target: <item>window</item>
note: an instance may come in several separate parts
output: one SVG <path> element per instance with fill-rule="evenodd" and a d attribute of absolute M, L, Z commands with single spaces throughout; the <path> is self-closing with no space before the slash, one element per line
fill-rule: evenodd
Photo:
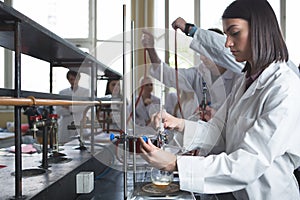
<path fill-rule="evenodd" d="M 177 42 L 177 44 L 178 68 L 183 67 L 185 68 L 193 66 L 193 57 L 194 53 L 189 47 L 190 41 L 191 43 L 191 38 L 187 36 L 180 31 L 177 31 L 177 41 L 175 41 L 175 32 L 171 25 L 173 21 L 179 17 L 181 17 L 190 23 L 194 23 L 194 1 L 193 1 L 171 0 L 173 1 L 169 1 L 170 6 L 169 9 L 169 15 L 170 42 L 169 40 L 170 48 L 170 57 L 169 61 L 171 66 L 175 66 L 175 42 Z M 177 11 L 179 10 L 180 12 Z"/>
<path fill-rule="evenodd" d="M 88 38 L 89 34 L 89 1 L 83 0 L 79 0 L 75 3 L 71 0 L 46 0 L 42 1 L 36 0 L 13 0 L 13 7 L 20 12 L 43 26 L 63 38 Z M 22 90 L 26 90 L 40 92 L 49 92 L 50 70 L 50 64 L 26 55 L 22 55 L 21 63 L 22 61 Z M 53 71 L 54 76 L 53 79 L 53 93 L 57 93 L 62 89 L 69 87 L 69 83 L 66 79 L 67 68 L 55 67 Z M 33 5 L 40 9 L 32 9 Z"/>
<path fill-rule="evenodd" d="M 117 35 L 122 34 L 123 30 L 123 5 L 125 5 L 126 9 L 126 30 L 129 31 L 130 29 L 130 18 L 131 20 L 130 11 L 130 0 L 118 1 L 97 0 L 97 39 L 100 40 L 109 40 L 113 37 Z"/>
<path fill-rule="evenodd" d="M 96 48 L 97 55 L 96 57 L 104 64 L 110 68 L 122 74 L 123 74 L 123 7 L 125 4 L 126 12 L 126 16 L 125 20 L 126 28 L 125 26 L 127 42 L 126 49 L 128 53 L 126 55 L 126 64 L 128 68 L 130 65 L 130 48 L 131 14 L 131 0 L 117 1 L 112 1 L 98 0 L 97 3 L 97 50 Z M 104 96 L 106 87 L 106 81 L 97 81 L 97 96 Z"/>
<path fill-rule="evenodd" d="M 233 0 L 221 0 L 223 1 L 215 0 L 201 0 L 200 9 L 200 25 L 197 25 L 204 29 L 213 28 L 218 28 L 222 30 L 222 22 L 221 17 L 223 13 L 226 8 Z"/>
<path fill-rule="evenodd" d="M 22 54 L 21 63 L 21 89 L 23 90 L 41 92 L 48 93 L 49 91 L 49 86 L 50 78 L 49 80 L 50 68 L 50 64 L 44 61 L 32 58 L 32 57 L 25 55 Z"/>
<path fill-rule="evenodd" d="M 286 39 L 289 52 L 290 58 L 298 67 L 300 63 L 299 45 L 300 43 L 299 32 L 299 27 L 298 22 L 299 17 L 298 15 L 300 3 L 299 1 L 286 1 L 287 5 L 286 6 L 287 11 L 285 12 L 287 13 L 286 18 Z"/>
<path fill-rule="evenodd" d="M 14 8 L 35 21 L 58 35 L 64 38 L 87 38 L 89 29 L 88 23 L 89 17 L 89 1 L 85 0 L 78 0 L 75 2 L 72 0 L 42 0 L 44 1 L 36 0 L 13 0 L 13 6 Z M 39 9 L 31 9 L 34 7 Z"/>

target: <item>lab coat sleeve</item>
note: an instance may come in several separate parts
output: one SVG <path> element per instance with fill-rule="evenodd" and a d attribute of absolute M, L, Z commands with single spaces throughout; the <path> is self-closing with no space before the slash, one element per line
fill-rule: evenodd
<path fill-rule="evenodd" d="M 195 149 L 200 149 L 202 155 L 206 155 L 214 149 L 225 150 L 224 139 L 224 133 L 226 122 L 225 124 L 226 116 L 226 108 L 227 104 L 225 102 L 217 112 L 214 117 L 209 122 L 205 122 L 200 120 L 196 122 L 193 121 L 185 120 L 185 128 L 183 136 L 183 144 L 184 148 L 188 151 Z"/>
<path fill-rule="evenodd" d="M 261 102 L 259 109 L 258 116 L 253 120 L 244 117 L 240 122 L 239 127 L 243 136 L 241 142 L 228 154 L 224 152 L 217 155 L 210 155 L 206 157 L 182 156 L 177 158 L 177 164 L 179 172 L 180 186 L 181 189 L 201 193 L 216 193 L 237 191 L 245 188 L 258 179 L 267 171 L 270 166 L 275 164 L 277 160 L 286 158 L 288 162 L 294 163 L 295 167 L 299 165 L 299 158 L 300 150 L 298 142 L 300 138 L 298 131 L 300 127 L 299 123 L 300 119 L 300 104 L 296 103 L 300 101 L 299 90 L 299 81 L 292 77 L 292 71 L 288 76 L 291 80 L 283 80 L 293 82 L 287 88 L 285 84 L 279 82 L 276 87 L 270 89 L 265 95 L 261 96 Z M 184 140 L 195 141 L 200 142 L 199 138 L 207 133 L 200 132 L 207 130 L 206 124 L 198 123 L 195 134 L 190 131 L 185 129 L 184 136 Z M 249 127 L 246 130 L 243 126 Z"/>
<path fill-rule="evenodd" d="M 196 32 L 190 45 L 190 48 L 202 55 L 210 59 L 211 60 L 217 65 L 232 71 L 240 74 L 241 72 L 244 67 L 244 63 L 240 63 L 236 61 L 234 57 L 231 53 L 229 49 L 225 47 L 225 45 L 226 37 L 222 35 L 209 30 L 206 30 L 198 28 Z"/>
<path fill-rule="evenodd" d="M 193 86 L 195 82 L 200 80 L 199 77 L 200 74 L 195 67 L 190 67 L 192 68 L 182 69 L 178 69 L 178 81 L 179 89 L 183 90 L 187 92 L 194 92 Z M 167 86 L 176 88 L 176 78 L 175 69 L 170 67 L 165 63 L 160 63 L 163 68 L 163 83 Z M 152 75 L 155 79 L 160 80 L 160 74 L 161 70 L 158 66 L 155 70 L 153 66 L 151 66 L 150 71 L 151 77 Z"/>
<path fill-rule="evenodd" d="M 300 75 L 298 67 L 297 67 L 290 59 L 287 63 L 290 68 L 296 73 L 299 78 L 300 76 Z"/>

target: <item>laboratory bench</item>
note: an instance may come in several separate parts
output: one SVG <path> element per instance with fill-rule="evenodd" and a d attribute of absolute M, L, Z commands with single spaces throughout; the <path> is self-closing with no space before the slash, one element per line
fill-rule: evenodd
<path fill-rule="evenodd" d="M 88 199 L 95 200 L 119 200 L 126 199 L 130 200 L 147 199 L 193 199 L 192 194 L 182 191 L 166 195 L 162 193 L 160 194 L 152 194 L 142 191 L 141 187 L 146 184 L 151 184 L 150 175 L 150 167 L 139 157 L 136 158 L 136 168 L 134 173 L 132 162 L 133 155 L 128 154 L 128 166 L 126 176 L 127 194 L 125 198 L 124 193 L 124 167 L 121 154 L 118 159 L 115 154 L 116 150 L 115 145 L 111 144 L 99 144 L 95 146 L 95 152 L 92 156 L 89 145 L 86 150 L 81 150 L 77 149 L 79 141 L 75 140 L 60 147 L 59 154 L 63 154 L 62 158 L 66 158 L 59 162 L 51 162 L 51 153 L 48 157 L 48 163 L 49 167 L 45 169 L 41 167 L 42 153 L 35 153 L 27 154 L 23 153 L 22 158 L 22 165 L 23 173 L 22 182 L 22 199 L 31 199 L 35 200 L 48 199 L 84 200 Z M 14 199 L 15 190 L 14 175 L 14 154 L 5 150 L 8 148 L 0 150 L 0 186 L 1 190 L 0 195 L 0 200 Z M 93 189 L 90 193 L 82 194 L 77 194 L 76 189 L 76 175 L 82 172 L 94 172 L 94 182 Z M 174 184 L 178 184 L 178 179 L 174 178 Z M 44 171 L 43 173 L 35 172 L 37 171 Z"/>

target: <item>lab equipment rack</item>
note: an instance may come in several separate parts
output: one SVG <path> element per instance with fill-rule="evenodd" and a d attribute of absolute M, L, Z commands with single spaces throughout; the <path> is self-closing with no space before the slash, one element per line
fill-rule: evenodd
<path fill-rule="evenodd" d="M 81 67 L 89 68 L 91 75 L 91 91 L 95 90 L 95 82 L 98 72 L 106 72 L 111 75 L 122 77 L 122 75 L 106 66 L 91 55 L 81 50 L 73 44 L 55 34 L 29 18 L 8 5 L 0 1 L 0 46 L 15 52 L 14 53 L 14 59 L 15 63 L 14 70 L 15 77 L 14 84 L 14 89 L 0 88 L 0 96 L 7 96 L 15 98 L 26 98 L 29 96 L 33 96 L 36 98 L 57 100 L 58 99 L 64 99 L 73 100 L 69 97 L 52 94 L 52 81 L 53 67 L 64 67 L 68 68 Z M 21 88 L 21 55 L 23 54 L 48 62 L 50 66 L 50 74 L 49 93 L 42 93 L 31 91 L 23 91 Z M 24 199 L 22 192 L 22 164 L 21 141 L 21 106 L 14 106 L 15 136 L 15 199 Z M 93 91 L 91 96 L 80 100 L 87 101 L 98 101 Z"/>

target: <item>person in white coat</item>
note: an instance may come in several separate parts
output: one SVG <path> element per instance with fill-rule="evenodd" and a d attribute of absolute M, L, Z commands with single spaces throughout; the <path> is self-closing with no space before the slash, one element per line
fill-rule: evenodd
<path fill-rule="evenodd" d="M 291 69 L 287 63 L 289 56 L 287 48 L 274 12 L 268 1 L 260 0 L 236 0 L 227 7 L 222 15 L 223 29 L 227 36 L 225 45 L 233 54 L 238 62 L 246 61 L 245 74 L 232 90 L 231 94 L 212 119 L 207 122 L 200 121 L 195 122 L 177 118 L 165 113 L 163 117 L 165 127 L 178 130 L 183 133 L 184 146 L 187 150 L 198 148 L 202 151 L 209 151 L 216 147 L 223 149 L 219 154 L 203 156 L 185 156 L 175 155 L 158 148 L 153 145 L 149 139 L 147 143 L 140 139 L 143 158 L 153 166 L 159 169 L 169 171 L 178 170 L 181 190 L 203 193 L 215 193 L 232 192 L 235 199 L 240 200 L 266 200 L 283 199 L 300 200 L 299 187 L 293 171 L 300 166 L 300 111 L 300 105 L 296 103 L 300 101 L 299 87 L 300 79 Z"/>
<path fill-rule="evenodd" d="M 59 144 L 64 144 L 74 139 L 74 136 L 78 136 L 80 133 L 79 129 L 73 130 L 67 128 L 72 124 L 76 126 L 80 125 L 80 123 L 83 117 L 83 113 L 87 106 L 83 106 L 73 105 L 71 106 L 57 106 L 56 108 L 56 112 L 59 116 L 60 117 L 58 123 L 58 140 Z M 78 83 L 80 79 L 80 74 L 75 71 L 68 71 L 66 76 L 71 86 L 71 87 L 65 89 L 60 91 L 59 95 L 71 96 L 72 98 L 89 97 L 89 90 L 85 88 L 79 86 Z"/>
<path fill-rule="evenodd" d="M 136 125 L 143 127 L 147 126 L 150 124 L 151 120 L 151 115 L 159 111 L 160 103 L 160 98 L 159 98 L 153 94 L 153 82 L 151 77 L 147 76 L 146 77 L 142 77 L 140 81 L 140 88 L 138 89 L 142 90 L 140 97 L 136 97 L 137 104 L 135 106 L 135 121 Z M 130 104 L 128 108 L 129 111 L 132 111 L 132 104 Z"/>
<path fill-rule="evenodd" d="M 214 109 L 218 109 L 225 100 L 231 89 L 235 81 L 242 75 L 242 70 L 245 64 L 236 62 L 229 50 L 224 47 L 225 36 L 210 30 L 205 30 L 198 28 L 193 36 L 193 39 L 190 46 L 194 51 L 203 53 L 206 56 L 201 56 L 200 63 L 192 67 L 184 69 L 182 68 L 178 69 L 178 85 L 180 90 L 189 93 L 191 92 L 195 94 L 194 101 L 197 105 L 191 105 L 184 109 L 194 112 L 201 102 L 203 98 L 203 86 L 202 77 L 208 86 L 208 101 L 210 101 L 211 105 Z M 155 78 L 159 80 L 160 79 L 161 65 L 163 68 L 163 81 L 166 86 L 171 87 L 176 87 L 175 69 L 170 67 L 165 63 L 160 60 L 154 47 L 154 37 L 149 31 L 145 30 L 141 40 L 149 55 L 152 64 L 150 70 L 150 74 Z M 174 29 L 180 28 L 182 31 L 186 23 L 182 18 L 177 18 L 172 24 Z M 212 76 L 217 77 L 216 80 L 212 80 Z M 186 119 L 190 117 L 191 116 L 184 116 Z M 207 60 L 211 60 L 211 62 L 207 62 Z M 218 71 L 222 69 L 222 72 Z"/>

